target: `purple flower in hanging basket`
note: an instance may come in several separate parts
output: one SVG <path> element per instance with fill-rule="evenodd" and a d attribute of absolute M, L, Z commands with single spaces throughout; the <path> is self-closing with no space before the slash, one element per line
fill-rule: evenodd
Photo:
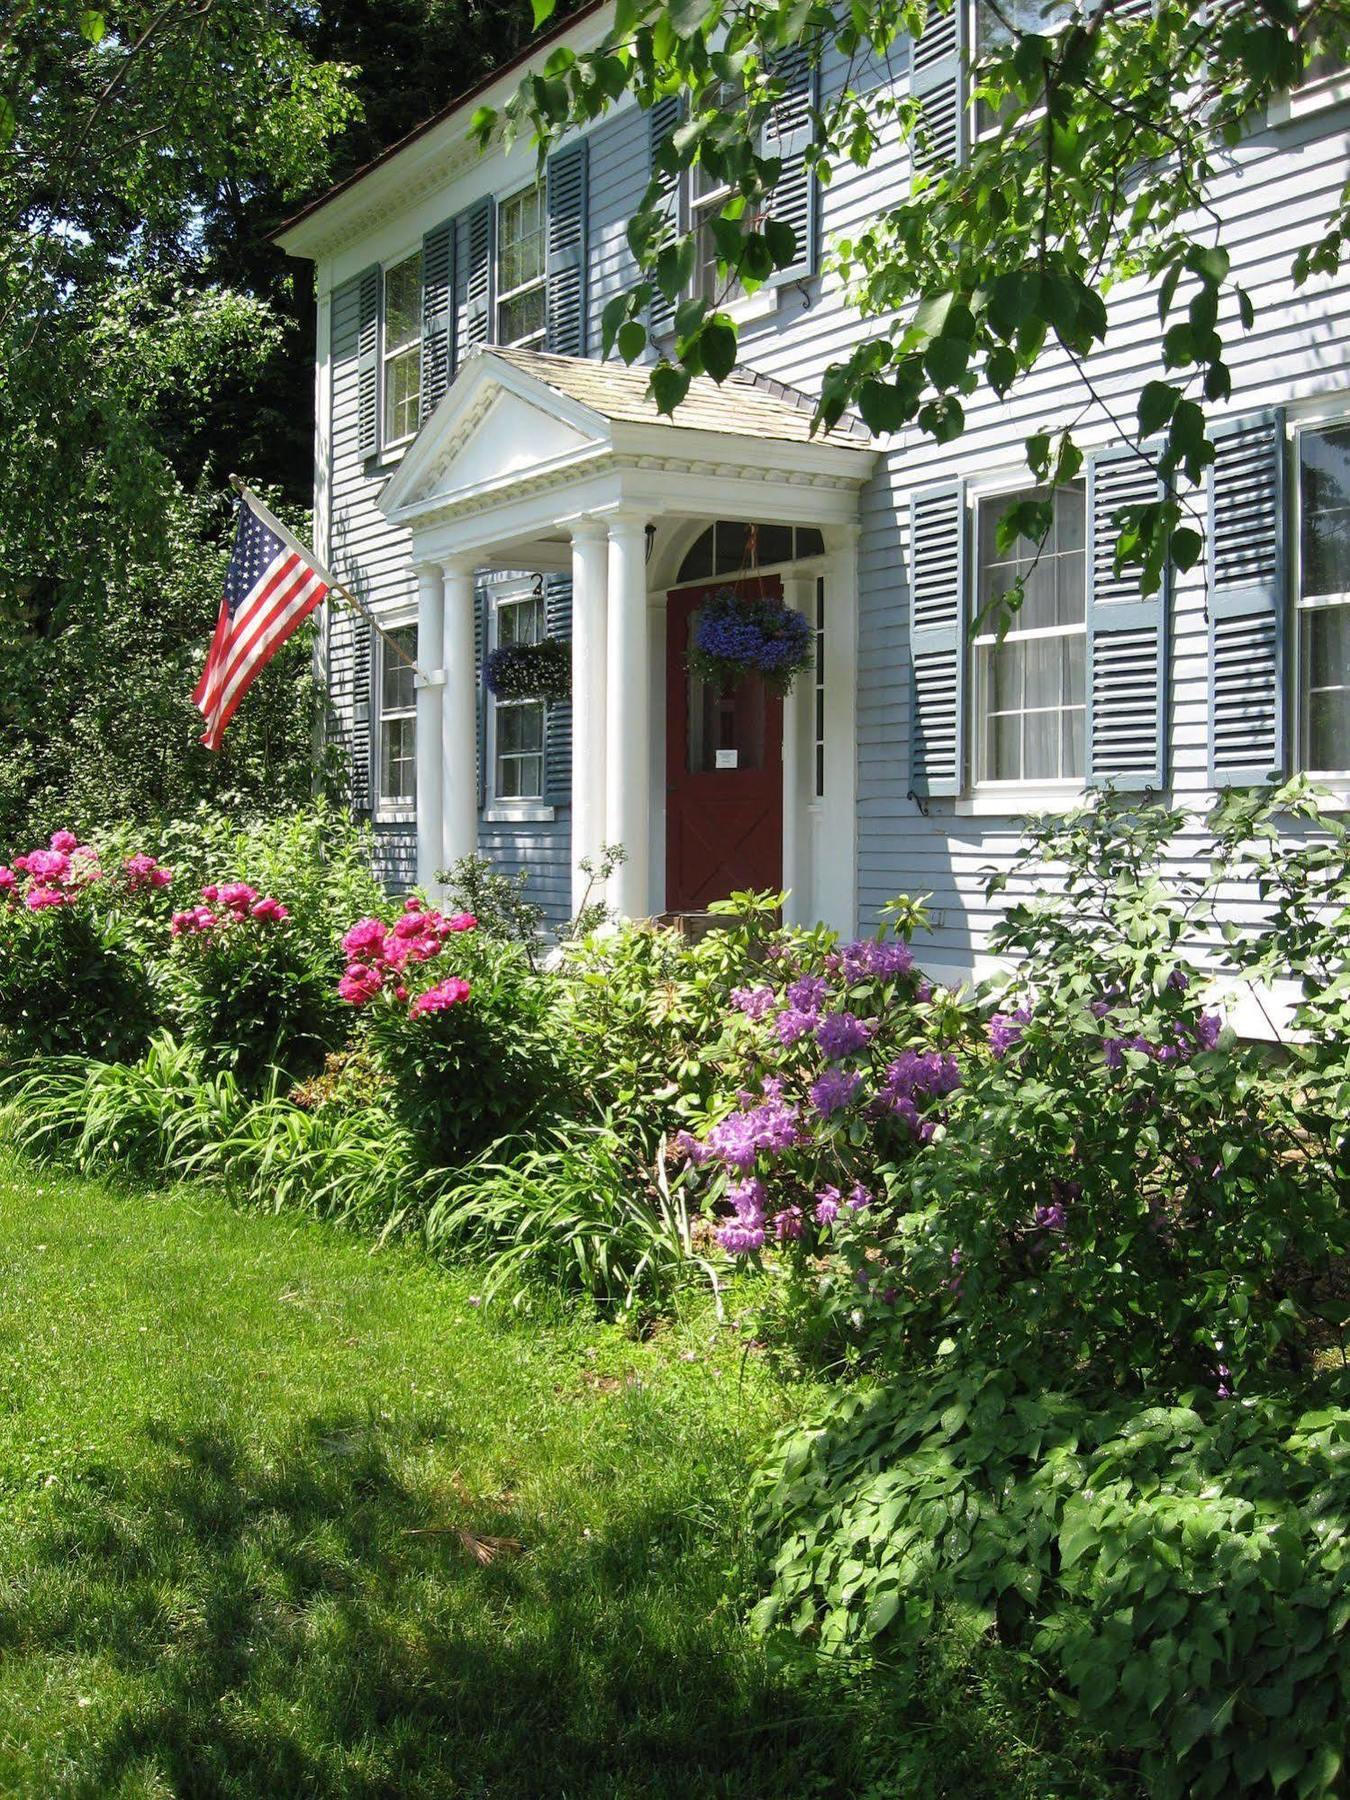
<path fill-rule="evenodd" d="M 725 690 L 757 672 L 772 691 L 786 695 L 796 675 L 810 668 L 814 656 L 813 629 L 805 617 L 776 599 L 762 596 L 743 596 L 727 588 L 711 596 L 700 609 L 694 644 L 688 660 L 691 671 Z"/>
<path fill-rule="evenodd" d="M 484 666 L 484 684 L 496 698 L 503 700 L 537 699 L 559 701 L 569 698 L 571 675 L 571 647 L 565 640 L 546 638 L 538 642 L 503 645 L 490 652 Z"/>

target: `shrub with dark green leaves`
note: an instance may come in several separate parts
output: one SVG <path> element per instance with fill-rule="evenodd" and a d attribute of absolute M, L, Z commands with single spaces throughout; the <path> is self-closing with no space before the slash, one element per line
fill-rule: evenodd
<path fill-rule="evenodd" d="M 753 1523 L 772 1568 L 771 1586 L 754 1613 L 761 1630 L 784 1629 L 831 1654 L 859 1646 L 902 1655 L 925 1641 L 947 1605 L 978 1608 L 989 1631 L 1033 1653 L 1050 1673 L 1062 1705 L 1116 1750 L 1134 1754 L 1154 1800 L 1285 1791 L 1307 1800 L 1340 1794 L 1350 1712 L 1350 1393 L 1343 1374 L 1317 1398 L 1226 1401 L 1196 1390 L 1162 1404 L 1112 1402 L 1094 1409 L 1075 1394 L 1027 1390 L 1012 1370 L 961 1362 L 948 1342 L 932 1370 L 884 1388 L 842 1391 L 817 1425 L 786 1432 L 753 1491 Z"/>

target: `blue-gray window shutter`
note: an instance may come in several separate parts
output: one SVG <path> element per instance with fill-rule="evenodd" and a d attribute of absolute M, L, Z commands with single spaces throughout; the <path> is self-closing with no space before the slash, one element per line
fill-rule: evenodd
<path fill-rule="evenodd" d="M 423 242 L 423 286 L 420 417 L 425 420 L 446 391 L 453 376 L 454 360 L 455 227 L 453 221 L 447 221 L 425 234 Z"/>
<path fill-rule="evenodd" d="M 652 175 L 661 185 L 665 215 L 669 221 L 669 235 L 679 235 L 683 228 L 682 194 L 685 185 L 680 175 L 661 172 L 657 166 L 657 156 L 663 144 L 672 136 L 682 120 L 683 105 L 679 96 L 658 100 L 649 112 L 649 135 Z M 664 335 L 673 329 L 677 302 L 654 289 L 649 307 L 649 329 L 655 335 Z"/>
<path fill-rule="evenodd" d="M 495 340 L 493 317 L 495 210 L 492 198 L 486 198 L 469 209 L 465 220 L 466 260 L 465 350 L 472 349 Z"/>
<path fill-rule="evenodd" d="M 965 160 L 969 131 L 967 86 L 965 70 L 967 9 L 963 0 L 956 0 L 945 13 L 931 6 L 923 34 L 911 43 L 910 94 L 919 106 L 920 120 L 916 135 L 911 139 L 912 167 L 915 173 L 924 173 Z"/>
<path fill-rule="evenodd" d="M 911 789 L 918 796 L 956 795 L 962 790 L 964 774 L 966 587 L 966 507 L 963 481 L 930 485 L 912 494 L 910 508 Z"/>
<path fill-rule="evenodd" d="M 1165 490 L 1150 462 L 1136 450 L 1122 447 L 1100 451 L 1089 459 L 1087 482 L 1088 547 L 1086 585 L 1086 731 L 1087 777 L 1090 785 L 1110 785 L 1125 791 L 1161 790 L 1167 778 L 1167 706 L 1169 650 L 1169 584 L 1165 576 L 1159 593 L 1142 596 L 1137 566 L 1114 573 L 1114 550 L 1119 531 L 1113 520 L 1120 508 L 1160 502 Z"/>
<path fill-rule="evenodd" d="M 1208 472 L 1208 645 L 1209 780 L 1212 787 L 1258 785 L 1285 772 L 1286 620 L 1286 458 L 1284 410 L 1272 409 L 1215 424 L 1211 430 L 1217 458 Z"/>
<path fill-rule="evenodd" d="M 545 798 L 555 806 L 569 803 L 571 790 L 572 710 L 570 700 L 550 702 L 547 707 L 545 749 Z M 572 633 L 572 583 L 569 576 L 552 574 L 546 581 L 545 619 L 547 636 L 570 642 Z"/>
<path fill-rule="evenodd" d="M 357 360 L 357 454 L 363 458 L 374 456 L 379 449 L 379 344 L 381 271 L 378 264 L 364 270 L 359 279 L 358 351 Z"/>
<path fill-rule="evenodd" d="M 372 627 L 363 617 L 351 621 L 350 653 L 352 657 L 352 719 L 350 739 L 351 761 L 351 798 L 354 811 L 364 814 L 372 813 L 375 781 L 374 765 L 376 749 L 372 720 L 375 710 L 375 683 L 376 675 Z"/>
<path fill-rule="evenodd" d="M 546 172 L 547 240 L 547 349 L 553 353 L 581 357 L 587 353 L 588 143 L 583 140 L 549 157 Z"/>
<path fill-rule="evenodd" d="M 776 282 L 798 280 L 815 273 L 817 265 L 817 237 L 818 183 L 814 171 L 807 166 L 806 153 L 813 140 L 813 110 L 817 103 L 817 73 L 804 50 L 796 48 L 777 62 L 774 72 L 784 84 L 784 94 L 774 110 L 765 141 L 764 152 L 781 160 L 781 172 L 768 204 L 768 215 L 791 226 L 796 238 L 796 257 L 791 265 L 776 273 Z"/>

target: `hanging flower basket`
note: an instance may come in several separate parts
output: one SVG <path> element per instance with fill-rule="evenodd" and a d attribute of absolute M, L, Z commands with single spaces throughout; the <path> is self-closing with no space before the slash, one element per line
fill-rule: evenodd
<path fill-rule="evenodd" d="M 505 645 L 493 650 L 487 657 L 485 668 L 485 683 L 491 693 L 500 700 L 538 699 L 548 701 L 563 701 L 570 696 L 571 666 L 571 647 L 564 639 L 546 638 L 537 643 Z"/>
<path fill-rule="evenodd" d="M 727 588 L 711 596 L 700 610 L 694 646 L 688 656 L 688 669 L 726 692 L 754 673 L 760 675 L 770 691 L 786 696 L 797 676 L 811 668 L 814 658 L 813 630 L 804 615 L 772 598 L 742 596 Z"/>

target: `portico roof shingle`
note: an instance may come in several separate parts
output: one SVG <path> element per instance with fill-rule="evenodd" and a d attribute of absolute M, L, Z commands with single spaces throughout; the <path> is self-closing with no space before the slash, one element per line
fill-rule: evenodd
<path fill-rule="evenodd" d="M 811 432 L 814 404 L 808 396 L 762 376 L 739 370 L 720 385 L 708 377 L 694 377 L 685 398 L 670 416 L 660 413 L 649 390 L 649 367 L 560 356 L 527 349 L 488 346 L 475 354 L 496 358 L 528 374 L 567 397 L 610 420 L 648 424 L 666 424 L 678 430 L 692 430 L 801 443 L 813 442 L 854 449 L 871 446 L 871 436 L 860 420 L 847 416 L 828 431 Z"/>

